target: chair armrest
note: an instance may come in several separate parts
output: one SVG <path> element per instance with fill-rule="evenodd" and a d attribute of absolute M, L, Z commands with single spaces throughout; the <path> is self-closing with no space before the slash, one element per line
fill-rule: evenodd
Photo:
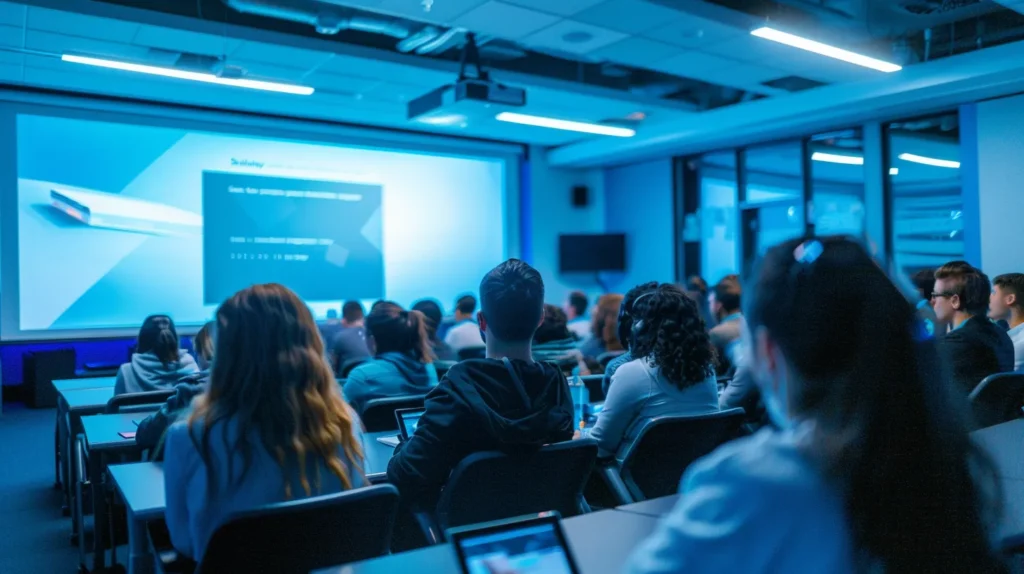
<path fill-rule="evenodd" d="M 620 476 L 618 465 L 613 462 L 600 464 L 597 469 L 599 474 L 611 493 L 618 505 L 622 505 L 629 504 L 635 501 L 631 495 L 628 488 Z"/>
<path fill-rule="evenodd" d="M 433 515 L 420 509 L 412 508 L 411 512 L 427 541 L 431 545 L 435 545 L 444 542 L 444 535 L 441 529 Z"/>
<path fill-rule="evenodd" d="M 156 574 L 192 574 L 198 565 L 191 559 L 178 554 L 171 544 L 166 525 L 163 520 L 155 520 L 147 523 L 147 534 L 148 542 L 155 560 Z"/>

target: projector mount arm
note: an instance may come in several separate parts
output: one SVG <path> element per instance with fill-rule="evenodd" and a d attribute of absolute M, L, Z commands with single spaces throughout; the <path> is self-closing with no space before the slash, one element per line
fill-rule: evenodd
<path fill-rule="evenodd" d="M 459 81 L 471 78 L 466 74 L 468 65 L 475 67 L 476 71 L 475 79 L 486 81 L 490 80 L 489 73 L 483 69 L 480 63 L 480 57 L 478 47 L 476 41 L 476 34 L 469 31 L 466 35 L 466 41 L 461 55 L 460 62 Z"/>

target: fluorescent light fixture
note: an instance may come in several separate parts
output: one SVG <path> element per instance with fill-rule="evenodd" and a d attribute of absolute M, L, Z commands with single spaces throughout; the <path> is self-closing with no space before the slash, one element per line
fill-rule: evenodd
<path fill-rule="evenodd" d="M 812 160 L 833 163 L 851 165 L 864 165 L 864 158 L 860 156 L 855 156 L 835 154 L 822 152 L 814 152 L 812 155 Z"/>
<path fill-rule="evenodd" d="M 843 61 L 883 72 L 889 73 L 901 70 L 901 66 L 852 52 L 768 27 L 762 27 L 751 31 L 752 35 Z"/>
<path fill-rule="evenodd" d="M 153 66 L 105 59 L 63 54 L 61 60 L 67 62 L 141 73 L 173 78 L 203 82 L 213 84 L 300 95 L 311 95 L 315 90 L 311 87 L 239 78 L 224 78 L 208 73 L 189 71 L 172 68 Z"/>
<path fill-rule="evenodd" d="M 889 170 L 889 174 L 890 176 L 894 176 L 899 174 L 899 168 L 895 167 L 891 167 Z"/>
<path fill-rule="evenodd" d="M 553 118 L 508 112 L 502 112 L 495 116 L 496 120 L 505 122 L 563 130 L 619 137 L 631 137 L 635 135 L 635 131 L 631 129 L 583 122 L 564 120 Z"/>
<path fill-rule="evenodd" d="M 961 164 L 959 161 L 947 160 L 939 159 L 907 153 L 903 153 L 898 156 L 899 159 L 910 162 L 937 167 L 956 169 L 960 168 Z"/>

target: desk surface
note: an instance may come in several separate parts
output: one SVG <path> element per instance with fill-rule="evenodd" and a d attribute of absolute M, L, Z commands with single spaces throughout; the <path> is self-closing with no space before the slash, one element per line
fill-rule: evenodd
<path fill-rule="evenodd" d="M 1002 424 L 972 432 L 971 436 L 975 443 L 985 450 L 991 456 L 997 467 L 997 473 L 1000 477 L 1013 479 L 1024 480 L 1024 419 L 1018 419 Z"/>
<path fill-rule="evenodd" d="M 676 505 L 680 498 L 680 495 L 676 494 L 621 506 L 617 507 L 616 510 L 649 516 L 659 518 L 668 514 Z"/>
<path fill-rule="evenodd" d="M 62 395 L 68 407 L 71 412 L 79 413 L 83 411 L 102 412 L 108 402 L 114 395 L 114 390 L 112 386 L 109 387 L 89 388 L 65 391 Z"/>
<path fill-rule="evenodd" d="M 91 378 L 83 378 L 71 379 L 53 380 L 52 383 L 58 394 L 62 394 L 67 391 L 108 387 L 112 388 L 115 383 L 116 377 L 95 377 Z"/>
<path fill-rule="evenodd" d="M 127 439 L 120 436 L 118 432 L 133 432 L 138 427 L 131 421 L 144 419 L 150 412 L 127 412 L 125 413 L 95 415 L 82 417 L 82 425 L 88 446 L 90 451 L 135 447 L 135 438 Z"/>
<path fill-rule="evenodd" d="M 614 510 L 606 510 L 564 520 L 562 524 L 580 570 L 584 574 L 620 574 L 629 556 L 639 543 L 652 533 L 658 523 L 658 518 Z M 320 570 L 315 574 L 392 574 L 396 572 L 421 572 L 458 574 L 460 570 L 453 550 L 449 545 L 443 544 L 419 550 L 392 555 L 359 563 Z"/>
<path fill-rule="evenodd" d="M 108 470 L 115 484 L 117 489 L 129 510 L 140 520 L 151 520 L 163 517 L 165 509 L 164 475 L 161 463 L 143 462 L 142 463 L 122 464 L 109 466 Z"/>
<path fill-rule="evenodd" d="M 372 482 L 377 483 L 386 479 L 387 466 L 394 452 L 394 448 L 383 444 L 376 440 L 379 437 L 397 436 L 397 431 L 385 431 L 387 432 L 363 433 L 363 449 L 365 460 L 365 466 L 368 477 Z"/>

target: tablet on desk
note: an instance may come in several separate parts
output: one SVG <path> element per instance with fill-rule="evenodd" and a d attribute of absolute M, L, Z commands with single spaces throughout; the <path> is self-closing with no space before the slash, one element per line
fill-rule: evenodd
<path fill-rule="evenodd" d="M 395 416 L 398 424 L 400 441 L 404 441 L 414 434 L 418 425 L 418 421 L 425 411 L 425 408 L 413 408 L 409 409 L 399 409 L 395 410 Z"/>
<path fill-rule="evenodd" d="M 399 445 L 400 441 L 400 437 L 397 435 L 392 435 L 394 436 L 378 437 L 375 439 L 380 443 L 390 447 L 395 448 Z"/>
<path fill-rule="evenodd" d="M 562 531 L 558 513 L 543 513 L 538 515 L 533 515 L 458 529 L 450 530 L 445 534 L 454 546 L 463 574 L 493 574 L 497 573 L 534 574 L 580 574 Z"/>

